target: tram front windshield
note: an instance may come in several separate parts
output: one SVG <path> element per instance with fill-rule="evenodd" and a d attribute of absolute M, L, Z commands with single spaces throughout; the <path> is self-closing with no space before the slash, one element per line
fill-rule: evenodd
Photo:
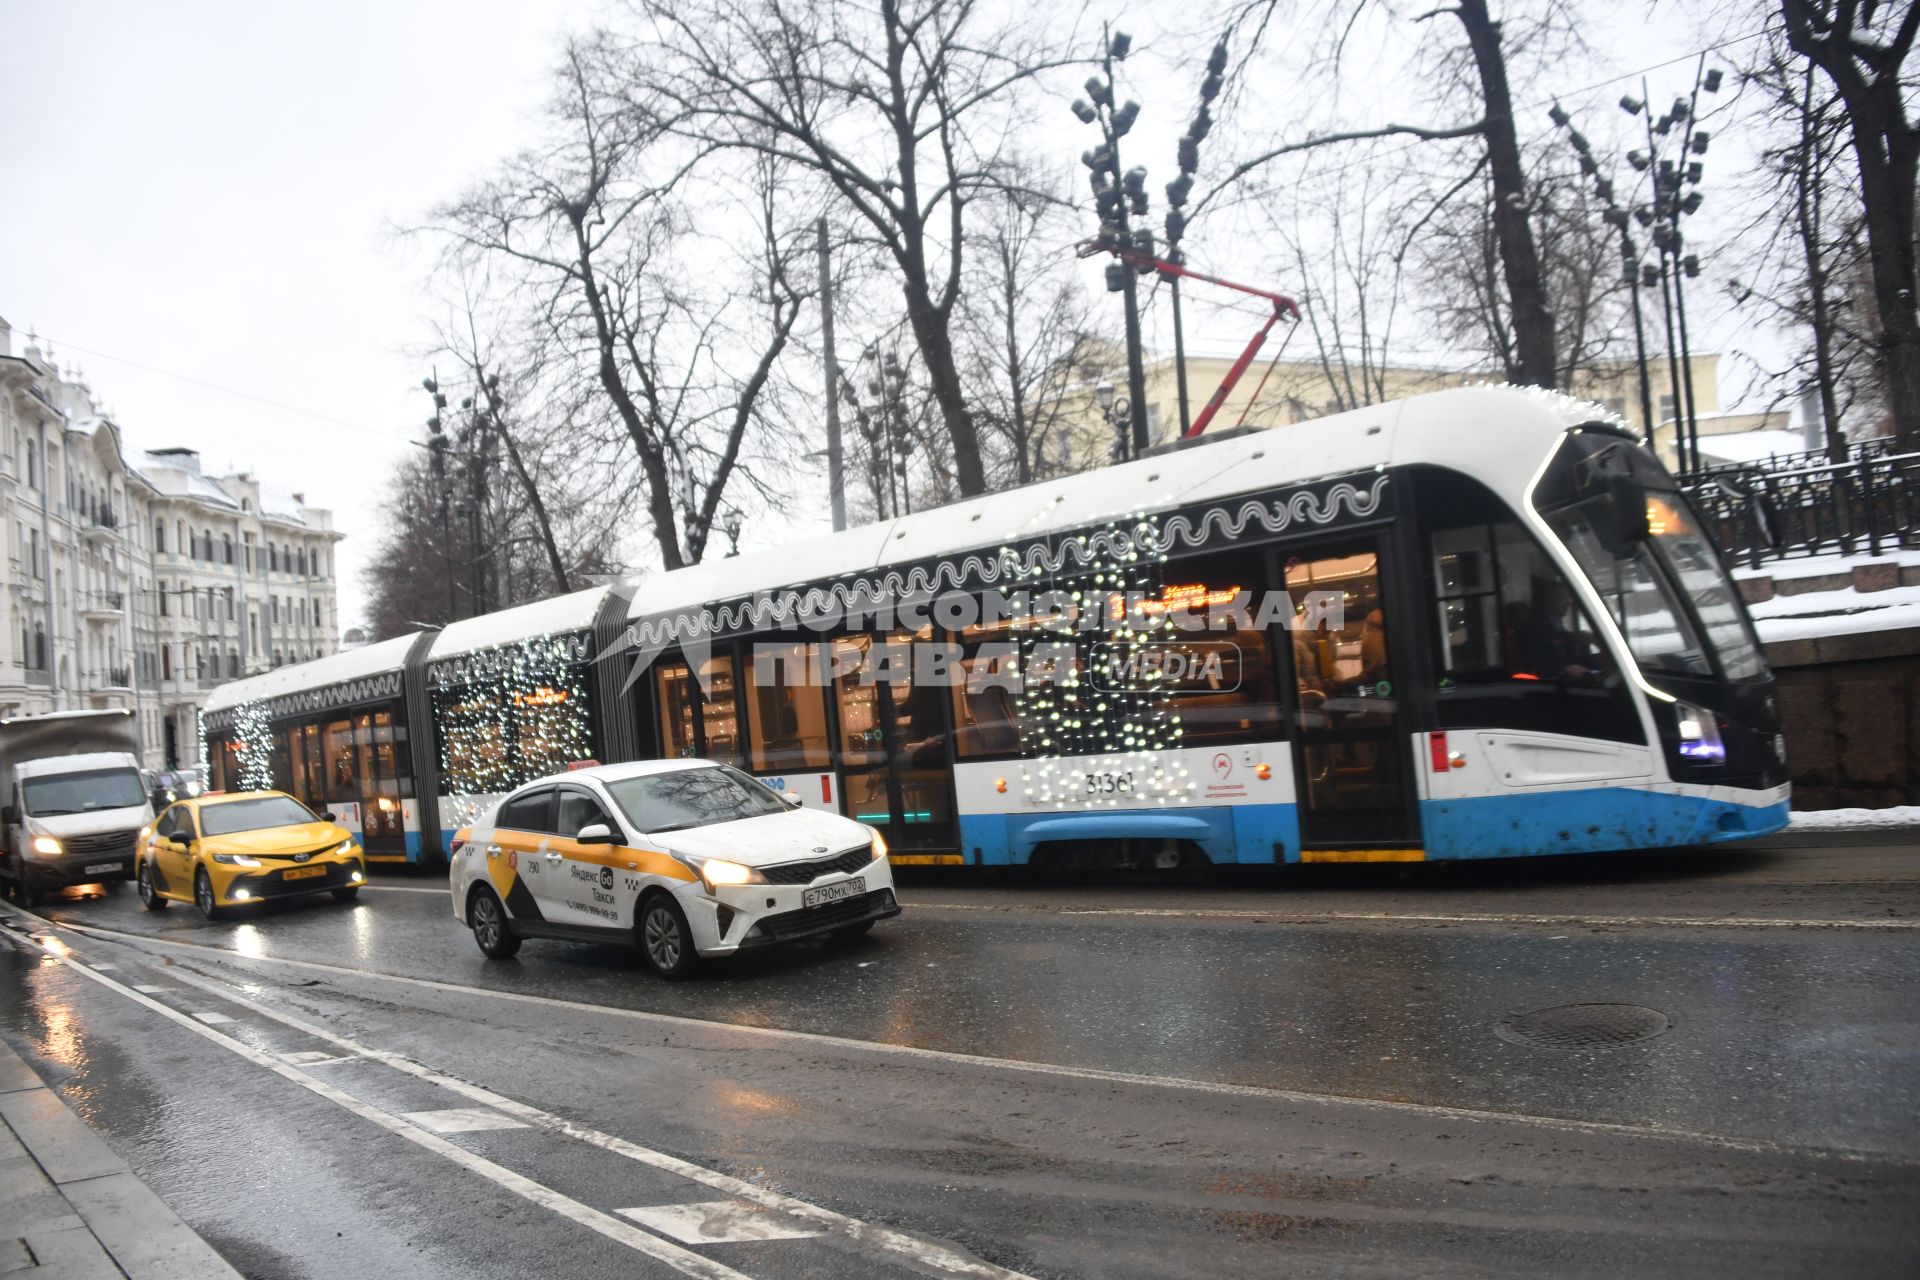
<path fill-rule="evenodd" d="M 1768 674 L 1763 657 L 1734 585 L 1688 503 L 1655 461 L 1637 446 L 1617 441 L 1608 451 L 1622 455 L 1645 488 L 1647 537 L 1627 542 L 1619 536 L 1618 497 L 1602 491 L 1543 512 L 1605 602 L 1639 666 L 1652 677 L 1664 673 L 1697 679 L 1751 680 Z"/>

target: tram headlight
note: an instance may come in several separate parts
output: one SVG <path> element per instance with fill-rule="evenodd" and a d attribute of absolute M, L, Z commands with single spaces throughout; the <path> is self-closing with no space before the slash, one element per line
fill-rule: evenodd
<path fill-rule="evenodd" d="M 1678 730 L 1678 750 L 1683 757 L 1705 763 L 1718 763 L 1726 760 L 1726 751 L 1716 718 L 1711 711 L 1683 702 L 1676 702 L 1675 707 Z"/>

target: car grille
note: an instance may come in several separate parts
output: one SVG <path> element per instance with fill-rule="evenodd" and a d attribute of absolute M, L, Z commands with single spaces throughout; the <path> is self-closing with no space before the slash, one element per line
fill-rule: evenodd
<path fill-rule="evenodd" d="M 760 869 L 767 883 L 783 885 L 803 885 L 828 874 L 845 874 L 860 870 L 871 861 L 870 847 L 863 846 L 826 859 L 783 864 Z"/>
<path fill-rule="evenodd" d="M 344 863 L 328 863 L 325 876 L 312 876 L 291 880 L 284 879 L 280 871 L 257 873 L 236 878 L 229 887 L 229 897 L 234 888 L 247 888 L 255 899 L 297 895 L 325 889 L 346 887 L 350 883 L 349 874 L 354 868 Z"/>
<path fill-rule="evenodd" d="M 123 857 L 132 855 L 138 835 L 136 830 L 92 834 L 61 838 L 65 853 L 71 855 Z"/>
<path fill-rule="evenodd" d="M 339 844 L 337 840 L 305 851 L 273 851 L 269 852 L 249 851 L 249 856 L 264 860 L 293 862 L 303 854 L 309 858 L 317 857 L 328 852 Z"/>
<path fill-rule="evenodd" d="M 753 934 L 766 941 L 781 941 L 806 936 L 862 920 L 894 906 L 892 891 L 883 889 L 823 906 L 775 914 L 761 918 L 754 927 Z"/>

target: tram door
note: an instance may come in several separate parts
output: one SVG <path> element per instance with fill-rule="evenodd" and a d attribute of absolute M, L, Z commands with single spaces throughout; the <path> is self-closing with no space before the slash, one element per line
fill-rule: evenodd
<path fill-rule="evenodd" d="M 864 635 L 844 637 L 834 642 L 835 689 L 840 732 L 842 795 L 846 815 L 879 829 L 894 852 L 953 850 L 958 842 L 950 768 L 945 686 L 914 684 L 912 634 L 898 633 L 882 637 Z"/>
<path fill-rule="evenodd" d="M 1366 537 L 1307 552 L 1284 554 L 1285 585 L 1296 606 L 1308 603 L 1311 593 L 1339 592 L 1344 610 L 1309 610 L 1302 621 L 1312 624 L 1291 632 L 1295 690 L 1295 752 L 1302 850 L 1385 850 L 1410 846 L 1416 839 L 1405 738 L 1399 727 L 1400 698 L 1390 657 L 1381 541 Z"/>
<path fill-rule="evenodd" d="M 368 854 L 402 854 L 406 853 L 404 816 L 400 780 L 402 765 L 391 711 L 384 710 L 356 715 L 354 737 L 359 757 L 359 782 L 364 846 Z"/>

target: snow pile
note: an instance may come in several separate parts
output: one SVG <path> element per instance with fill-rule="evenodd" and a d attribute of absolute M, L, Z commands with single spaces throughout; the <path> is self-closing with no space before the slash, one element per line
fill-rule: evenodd
<path fill-rule="evenodd" d="M 1847 808 L 1818 811 L 1795 811 L 1790 816 L 1790 826 L 1793 831 L 1811 832 L 1912 827 L 1920 826 L 1920 806 L 1893 806 L 1879 809 Z"/>
<path fill-rule="evenodd" d="M 1770 600 L 1748 605 L 1761 640 L 1767 643 L 1863 632 L 1920 627 L 1920 586 L 1906 586 L 1864 594 L 1849 588 L 1792 595 L 1777 595 Z"/>

